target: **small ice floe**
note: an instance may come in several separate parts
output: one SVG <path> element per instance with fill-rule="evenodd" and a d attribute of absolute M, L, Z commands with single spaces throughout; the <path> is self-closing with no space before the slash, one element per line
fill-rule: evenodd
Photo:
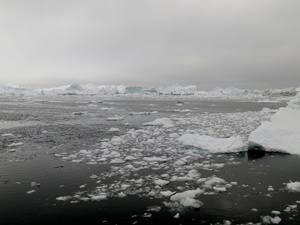
<path fill-rule="evenodd" d="M 82 184 L 84 185 L 80 185 L 79 188 L 81 189 L 86 187 L 88 185 L 86 184 Z"/>
<path fill-rule="evenodd" d="M 170 182 L 165 180 L 159 179 L 157 180 L 156 180 L 153 182 L 157 185 L 162 186 L 168 185 L 167 184 Z"/>
<path fill-rule="evenodd" d="M 59 201 L 67 201 L 72 199 L 72 196 L 59 196 L 61 197 L 57 197 L 56 200 Z"/>
<path fill-rule="evenodd" d="M 275 215 L 280 215 L 281 213 L 282 212 L 278 211 L 273 210 L 271 213 Z"/>
<path fill-rule="evenodd" d="M 147 211 L 160 212 L 160 211 L 162 207 L 160 206 L 149 206 L 147 209 Z"/>
<path fill-rule="evenodd" d="M 8 137 L 15 136 L 11 133 L 5 133 L 0 136 L 4 137 Z"/>
<path fill-rule="evenodd" d="M 272 186 L 268 186 L 268 189 L 266 190 L 270 191 L 274 191 L 274 188 Z"/>
<path fill-rule="evenodd" d="M 143 159 L 144 161 L 153 162 L 153 161 L 160 162 L 165 162 L 169 160 L 168 158 L 164 157 L 157 157 L 153 156 L 155 157 L 144 157 Z"/>
<path fill-rule="evenodd" d="M 291 182 L 286 184 L 286 189 L 292 192 L 300 192 L 300 182 Z"/>
<path fill-rule="evenodd" d="M 245 145 L 241 137 L 237 136 L 236 137 L 224 138 L 215 138 L 210 136 L 195 134 L 183 134 L 178 140 L 187 146 L 191 146 L 214 153 L 224 153 L 237 152 L 242 151 L 245 146 Z"/>
<path fill-rule="evenodd" d="M 176 193 L 177 192 L 173 192 L 168 190 L 169 191 L 162 191 L 160 192 L 162 196 L 167 197 L 168 197 Z"/>
<path fill-rule="evenodd" d="M 178 213 L 173 217 L 177 219 L 180 217 L 180 214 Z"/>
<path fill-rule="evenodd" d="M 281 222 L 281 218 L 277 216 L 273 217 L 269 216 L 262 216 L 262 222 L 266 224 L 279 224 Z"/>
<path fill-rule="evenodd" d="M 166 128 L 174 127 L 174 125 L 173 121 L 167 118 L 159 118 L 157 119 L 152 122 L 143 123 L 144 126 L 160 126 Z"/>
<path fill-rule="evenodd" d="M 184 192 L 178 193 L 175 194 L 170 197 L 170 200 L 174 202 L 179 202 L 182 206 L 186 207 L 190 207 L 199 208 L 204 204 L 202 202 L 194 198 L 197 196 L 203 193 L 203 191 L 199 188 L 195 190 L 189 190 Z"/>
<path fill-rule="evenodd" d="M 17 142 L 15 143 L 13 143 L 6 146 L 8 147 L 13 147 L 23 145 L 23 142 Z"/>
<path fill-rule="evenodd" d="M 113 127 L 109 129 L 109 132 L 118 132 L 119 130 L 119 128 L 115 128 Z"/>
<path fill-rule="evenodd" d="M 118 121 L 126 119 L 125 118 L 120 116 L 117 116 L 113 117 L 109 117 L 108 116 L 107 121 Z"/>
<path fill-rule="evenodd" d="M 102 107 L 101 110 L 106 111 L 111 111 L 116 109 L 112 107 L 111 107 Z"/>
<path fill-rule="evenodd" d="M 30 187 L 40 187 L 40 183 L 35 182 L 31 182 L 30 185 Z"/>
<path fill-rule="evenodd" d="M 35 190 L 31 190 L 26 192 L 28 193 L 26 194 L 31 194 L 37 191 Z"/>

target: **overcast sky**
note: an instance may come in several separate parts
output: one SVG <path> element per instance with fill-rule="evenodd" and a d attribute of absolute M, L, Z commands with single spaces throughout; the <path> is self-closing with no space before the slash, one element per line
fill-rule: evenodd
<path fill-rule="evenodd" d="M 0 82 L 36 87 L 49 87 L 75 83 L 83 84 L 92 82 L 96 85 L 115 84 L 146 86 L 164 86 L 176 83 L 183 85 L 195 85 L 204 89 L 220 86 L 225 87 L 231 86 L 245 88 L 300 87 L 300 82 L 300 0 L 295 0 L 0 0 Z"/>

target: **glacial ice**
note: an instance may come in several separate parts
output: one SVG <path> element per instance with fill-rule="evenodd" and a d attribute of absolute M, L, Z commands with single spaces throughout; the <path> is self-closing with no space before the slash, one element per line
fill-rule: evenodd
<path fill-rule="evenodd" d="M 272 117 L 270 122 L 263 122 L 260 127 L 250 133 L 249 140 L 250 149 L 253 146 L 260 146 L 266 151 L 283 152 L 281 153 L 295 154 L 300 155 L 300 106 L 300 93 L 291 100 L 286 108 L 280 108 L 276 114 Z"/>

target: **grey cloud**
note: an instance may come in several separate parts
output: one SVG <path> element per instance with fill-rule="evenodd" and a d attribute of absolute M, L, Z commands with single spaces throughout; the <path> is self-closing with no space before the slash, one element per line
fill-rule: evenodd
<path fill-rule="evenodd" d="M 110 83 L 152 86 L 156 85 L 177 83 L 202 85 L 210 83 L 212 87 L 221 85 L 246 87 L 265 86 L 288 86 L 298 84 L 300 68 L 298 64 L 300 43 L 298 27 L 300 2 L 291 0 L 287 1 L 273 0 L 260 1 L 256 0 L 236 1 L 200 1 L 196 0 L 186 1 L 114 1 L 41 1 L 33 0 L 15 1 L 2 1 L 0 11 L 1 17 L 0 30 L 4 35 L 0 37 L 1 45 L 1 81 L 38 84 L 47 81 L 53 83 L 92 82 L 98 84 Z"/>

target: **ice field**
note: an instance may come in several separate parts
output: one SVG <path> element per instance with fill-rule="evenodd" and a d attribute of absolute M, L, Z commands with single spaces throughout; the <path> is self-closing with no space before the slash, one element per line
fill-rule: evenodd
<path fill-rule="evenodd" d="M 0 86 L 0 201 L 0 224 L 214 224 L 300 224 L 299 206 L 300 202 L 300 99 L 299 88 L 279 90 L 249 91 L 237 89 L 216 89 L 211 92 L 202 92 L 192 86 L 188 87 L 175 86 L 163 88 L 147 89 L 136 87 L 110 86 L 103 87 L 72 85 L 46 90 L 33 90 L 7 84 Z"/>

